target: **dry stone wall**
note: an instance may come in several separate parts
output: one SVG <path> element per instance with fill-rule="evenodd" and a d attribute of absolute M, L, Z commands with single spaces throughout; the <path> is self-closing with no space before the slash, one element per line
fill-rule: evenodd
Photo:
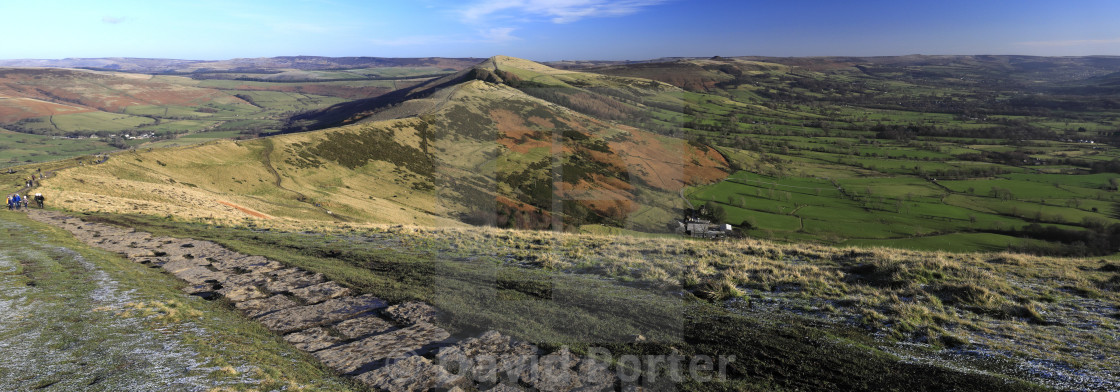
<path fill-rule="evenodd" d="M 33 219 L 63 228 L 87 244 L 124 255 L 134 262 L 161 269 L 186 281 L 186 293 L 209 299 L 225 298 L 246 316 L 256 320 L 301 350 L 309 352 L 329 367 L 380 390 L 395 391 L 605 391 L 618 389 L 618 379 L 603 362 L 574 355 L 565 349 L 547 354 L 535 346 L 492 331 L 459 341 L 438 325 L 440 311 L 424 302 L 409 302 L 391 305 L 370 294 L 355 295 L 350 289 L 327 279 L 321 274 L 285 266 L 277 261 L 231 251 L 209 241 L 154 236 L 126 228 L 88 222 L 56 212 L 38 210 L 30 212 Z"/>

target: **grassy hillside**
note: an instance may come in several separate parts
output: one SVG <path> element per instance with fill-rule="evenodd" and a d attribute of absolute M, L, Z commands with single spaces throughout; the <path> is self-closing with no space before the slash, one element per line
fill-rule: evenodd
<path fill-rule="evenodd" d="M 334 163 L 313 167 L 302 164 L 293 152 L 294 146 L 315 143 L 319 135 L 307 134 L 238 142 L 223 140 L 196 146 L 116 154 L 107 163 L 64 170 L 46 182 L 41 192 L 64 208 L 100 211 L 132 211 L 160 215 L 173 215 L 189 219 L 202 218 L 229 221 L 264 219 L 327 221 L 346 220 L 439 224 L 432 214 L 436 209 L 434 196 L 429 193 L 413 193 L 404 173 L 394 171 L 396 165 L 374 164 L 355 170 Z"/>
<path fill-rule="evenodd" d="M 292 134 L 240 142 L 222 141 L 194 147 L 117 154 L 105 164 L 68 169 L 46 183 L 44 194 L 69 209 L 144 213 L 219 220 L 280 219 L 441 225 L 459 221 L 525 228 L 572 227 L 597 222 L 648 230 L 662 227 L 684 203 L 677 194 L 683 187 L 713 182 L 727 176 L 726 159 L 712 148 L 601 121 L 545 102 L 506 86 L 474 80 L 444 88 L 429 98 L 420 117 L 357 124 L 316 132 Z"/>

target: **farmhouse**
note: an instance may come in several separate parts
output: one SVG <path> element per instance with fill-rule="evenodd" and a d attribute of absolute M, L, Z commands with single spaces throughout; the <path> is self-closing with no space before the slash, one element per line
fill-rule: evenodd
<path fill-rule="evenodd" d="M 671 230 L 679 234 L 689 235 L 698 238 L 708 238 L 712 239 L 719 238 L 724 238 L 732 232 L 732 226 L 729 224 L 723 224 L 713 223 L 707 219 L 689 218 L 682 221 L 679 220 L 669 225 Z"/>

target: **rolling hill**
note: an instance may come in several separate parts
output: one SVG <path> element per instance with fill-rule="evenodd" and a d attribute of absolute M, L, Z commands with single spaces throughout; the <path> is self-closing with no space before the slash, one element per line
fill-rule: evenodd
<path fill-rule="evenodd" d="M 28 59 L 16 59 L 0 60 L 0 67 L 41 67 L 64 68 L 85 68 L 151 74 L 160 73 L 201 73 L 231 71 L 254 71 L 296 69 L 303 70 L 326 70 L 397 67 L 435 67 L 457 69 L 469 68 L 483 59 L 467 58 L 441 58 L 437 57 L 421 58 L 340 57 L 300 56 L 281 56 L 265 58 L 242 58 L 210 61 L 206 60 L 191 60 L 113 57 L 107 58 Z"/>
<path fill-rule="evenodd" d="M 1012 249 L 1034 253 L 1074 255 L 1107 254 L 1120 240 L 1109 234 L 1116 219 L 1115 173 L 1120 164 L 1114 107 L 1119 100 L 1107 92 L 1120 64 L 1112 57 L 1038 58 L 1023 56 L 944 56 L 672 59 L 643 63 L 564 62 L 565 69 L 498 55 L 465 69 L 424 77 L 431 69 L 393 69 L 407 79 L 333 82 L 261 82 L 265 78 L 350 78 L 367 71 L 372 78 L 390 77 L 386 70 L 291 70 L 280 73 L 225 73 L 229 79 L 193 79 L 165 76 L 231 94 L 260 106 L 270 120 L 237 120 L 224 123 L 280 129 L 300 145 L 277 145 L 270 159 L 278 171 L 290 160 L 296 169 L 348 173 L 376 161 L 404 168 L 374 181 L 399 183 L 403 192 L 435 195 L 443 209 L 421 208 L 403 221 L 417 221 L 428 215 L 456 221 L 525 228 L 570 227 L 594 224 L 657 231 L 687 203 L 707 206 L 717 219 L 735 224 L 747 235 L 784 241 L 810 241 L 840 245 L 878 245 L 966 251 Z M 380 89 L 361 99 L 315 96 L 310 89 Z M 359 221 L 398 221 L 359 213 L 374 208 L 354 200 L 344 216 Z M 324 201 L 335 193 L 310 187 L 296 193 Z M 293 134 L 328 129 L 336 130 L 305 140 Z M 301 212 L 289 211 L 276 216 L 299 217 Z M 408 154 L 392 159 L 381 155 L 400 152 Z M 392 151 L 367 152 L 387 146 Z"/>
<path fill-rule="evenodd" d="M 199 108 L 226 105 L 252 107 L 247 103 L 238 98 L 214 89 L 200 88 L 153 79 L 151 75 L 111 73 L 80 70 L 11 68 L 0 70 L 0 123 L 12 123 L 27 119 L 48 116 L 93 112 L 124 113 L 129 106 L 170 106 Z"/>
<path fill-rule="evenodd" d="M 13 68 L 0 68 L 0 128 L 20 133 L 65 138 L 54 140 L 31 138 L 38 145 L 58 145 L 68 150 L 89 150 L 88 146 L 99 145 L 98 153 L 140 146 L 186 145 L 219 138 L 248 137 L 279 130 L 287 118 L 295 114 L 357 99 L 366 99 L 409 87 L 468 68 L 478 60 L 437 58 L 397 59 L 375 58 L 333 58 L 306 56 L 210 61 L 117 58 L 101 59 L 29 60 L 1 60 L 0 64 Z M 4 157 L 8 164 L 40 161 L 49 158 L 34 148 L 7 148 Z M 55 158 L 64 158 L 72 154 L 51 154 Z M 89 136 L 97 136 L 95 143 L 88 140 Z"/>
<path fill-rule="evenodd" d="M 605 77 L 556 70 L 523 60 L 498 57 L 464 71 L 400 93 L 406 99 L 356 113 L 355 108 L 386 101 L 385 97 L 338 105 L 317 113 L 317 120 L 343 118 L 339 127 L 247 141 L 221 141 L 195 147 L 122 154 L 101 165 L 66 170 L 49 183 L 45 192 L 68 208 L 178 215 L 187 218 L 251 218 L 393 223 L 444 224 L 460 221 L 524 228 L 575 228 L 587 224 L 603 224 L 645 230 L 659 230 L 684 204 L 678 194 L 684 187 L 715 182 L 729 174 L 728 161 L 717 151 L 707 146 L 598 119 L 530 95 L 504 83 L 494 83 L 497 74 L 510 79 L 521 77 L 566 85 L 569 81 L 606 87 Z M 676 88 L 654 82 L 626 79 L 629 83 L 672 92 Z"/>

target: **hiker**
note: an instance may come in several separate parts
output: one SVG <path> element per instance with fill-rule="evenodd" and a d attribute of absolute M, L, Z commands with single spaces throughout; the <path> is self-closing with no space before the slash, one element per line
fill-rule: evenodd
<path fill-rule="evenodd" d="M 43 209 L 44 207 L 44 203 L 45 199 L 43 195 L 40 193 L 36 193 L 34 197 L 34 199 L 38 207 L 38 208 Z"/>
<path fill-rule="evenodd" d="M 7 206 L 9 210 L 13 210 L 13 197 L 12 195 L 8 195 L 6 201 Z"/>
<path fill-rule="evenodd" d="M 15 210 L 19 212 L 20 208 L 21 202 L 19 194 L 14 194 L 12 198 L 12 206 L 13 204 Z"/>
<path fill-rule="evenodd" d="M 21 198 L 22 206 L 25 209 L 27 209 L 29 204 L 29 200 L 27 197 L 23 197 Z"/>

